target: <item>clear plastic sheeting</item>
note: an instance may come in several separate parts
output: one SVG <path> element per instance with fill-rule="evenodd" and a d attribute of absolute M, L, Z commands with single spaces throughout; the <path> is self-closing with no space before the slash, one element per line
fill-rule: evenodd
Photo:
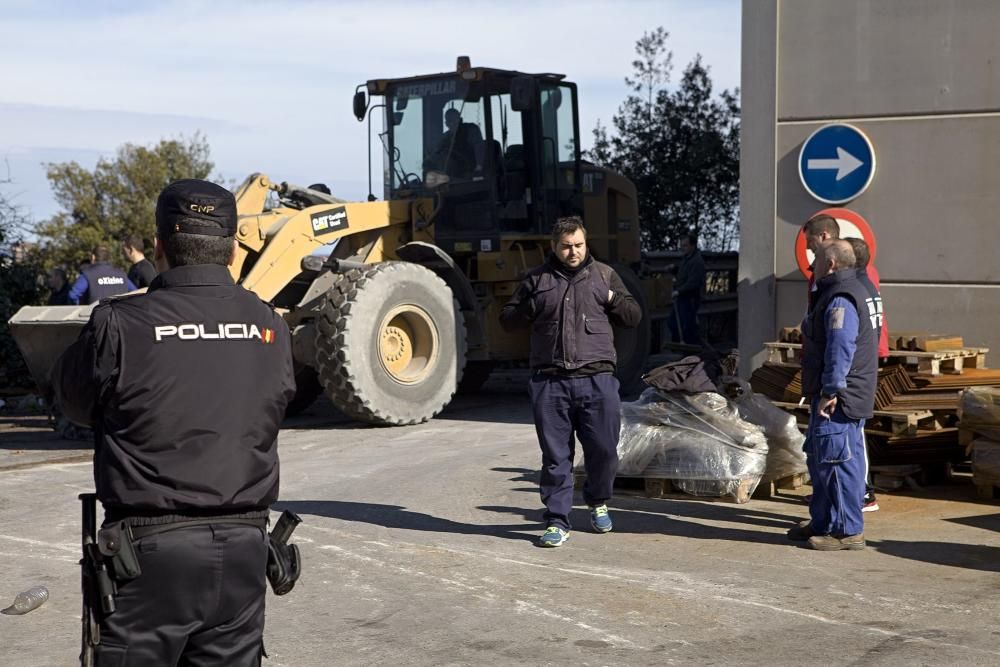
<path fill-rule="evenodd" d="M 1000 442 L 983 439 L 975 439 L 972 444 L 972 466 L 973 474 L 977 481 L 984 481 L 1000 485 Z"/>
<path fill-rule="evenodd" d="M 733 400 L 740 417 L 744 420 L 761 428 L 767 440 L 768 452 L 764 479 L 770 481 L 807 472 L 806 458 L 802 448 L 806 437 L 800 431 L 796 417 L 775 406 L 767 397 L 753 392 L 747 383 L 737 378 L 724 378 L 724 385 L 738 387 Z"/>
<path fill-rule="evenodd" d="M 765 471 L 768 449 L 767 441 L 761 428 L 741 419 L 735 407 L 722 395 L 708 392 L 690 395 L 677 393 L 662 393 L 648 388 L 636 402 L 622 404 L 622 429 L 618 450 L 620 461 L 618 472 L 624 476 L 660 477 L 673 480 L 676 487 L 695 495 L 736 495 L 736 489 L 741 488 L 747 497 L 753 491 Z"/>
<path fill-rule="evenodd" d="M 1000 441 L 1000 388 L 990 387 L 972 387 L 961 391 L 958 412 L 961 427 L 969 429 L 995 440 Z"/>

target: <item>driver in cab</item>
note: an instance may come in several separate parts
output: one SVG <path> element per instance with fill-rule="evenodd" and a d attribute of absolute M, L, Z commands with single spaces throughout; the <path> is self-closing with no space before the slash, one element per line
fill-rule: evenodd
<path fill-rule="evenodd" d="M 482 170 L 482 159 L 484 142 L 480 128 L 472 123 L 463 122 L 459 110 L 453 107 L 445 112 L 444 118 L 446 130 L 438 142 L 437 146 L 428 159 L 425 168 L 432 170 L 440 170 L 452 178 L 469 179 Z"/>

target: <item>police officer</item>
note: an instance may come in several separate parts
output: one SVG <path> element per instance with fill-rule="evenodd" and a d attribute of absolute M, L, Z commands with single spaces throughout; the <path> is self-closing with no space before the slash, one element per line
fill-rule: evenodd
<path fill-rule="evenodd" d="M 237 213 L 233 194 L 216 184 L 198 180 L 180 180 L 164 188 L 157 202 L 155 258 L 161 271 L 146 293 L 101 301 L 78 339 L 61 357 L 54 372 L 58 398 L 67 417 L 95 429 L 95 486 L 105 514 L 104 531 L 118 528 L 132 542 L 142 572 L 135 579 L 118 581 L 117 610 L 103 617 L 96 664 L 164 665 L 168 664 L 259 665 L 262 649 L 267 551 L 265 527 L 268 510 L 277 497 L 279 475 L 276 439 L 286 404 L 295 392 L 289 331 L 284 321 L 255 295 L 235 284 L 227 267 L 234 260 Z"/>
<path fill-rule="evenodd" d="M 560 547 L 569 537 L 573 492 L 574 432 L 583 447 L 587 479 L 582 493 L 590 509 L 591 527 L 598 533 L 610 532 L 613 526 L 606 503 L 611 497 L 618 461 L 617 450 L 620 426 L 619 384 L 614 375 L 616 360 L 612 323 L 634 328 L 642 318 L 641 308 L 612 268 L 593 259 L 587 252 L 586 231 L 579 216 L 560 218 L 552 229 L 552 254 L 545 264 L 530 272 L 501 312 L 501 323 L 506 330 L 531 326 L 531 367 L 535 372 L 529 384 L 536 430 L 542 452 L 541 493 L 547 527 L 538 544 L 543 547 Z"/>
<path fill-rule="evenodd" d="M 125 272 L 110 263 L 111 253 L 108 247 L 104 245 L 97 245 L 92 252 L 90 264 L 82 265 L 80 275 L 70 290 L 69 299 L 72 304 L 93 304 L 104 298 L 135 290 L 136 286 L 128 277 Z"/>
<path fill-rule="evenodd" d="M 802 390 L 811 400 L 810 418 L 804 447 L 813 487 L 809 520 L 788 531 L 789 539 L 808 542 L 811 548 L 824 551 L 865 549 L 862 501 L 865 491 L 865 446 L 863 432 L 865 420 L 872 417 L 878 374 L 878 344 L 876 323 L 868 316 L 869 291 L 858 281 L 853 250 L 845 240 L 826 241 L 817 246 L 815 269 L 817 287 L 811 307 L 801 327 L 805 341 L 802 364 Z"/>

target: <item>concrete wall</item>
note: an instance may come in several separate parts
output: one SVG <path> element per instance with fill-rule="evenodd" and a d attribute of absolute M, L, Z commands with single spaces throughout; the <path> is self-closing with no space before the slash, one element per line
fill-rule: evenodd
<path fill-rule="evenodd" d="M 878 169 L 869 190 L 844 206 L 859 213 L 871 224 L 879 243 L 877 260 L 890 328 L 962 334 L 968 343 L 989 346 L 1000 356 L 1000 261 L 994 231 L 1000 203 L 1000 7 L 993 0 L 745 0 L 743 8 L 743 151 L 741 165 L 742 239 L 740 277 L 740 344 L 746 373 L 762 361 L 762 342 L 774 339 L 780 327 L 798 324 L 805 307 L 805 283 L 794 262 L 793 243 L 800 224 L 826 205 L 810 197 L 799 181 L 797 161 L 802 142 L 819 126 L 836 121 L 850 122 L 866 133 L 875 147 Z"/>

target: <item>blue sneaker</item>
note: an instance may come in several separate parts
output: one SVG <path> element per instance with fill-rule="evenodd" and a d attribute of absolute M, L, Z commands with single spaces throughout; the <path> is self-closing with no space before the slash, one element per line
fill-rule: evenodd
<path fill-rule="evenodd" d="M 590 507 L 591 525 L 594 530 L 599 533 L 607 533 L 612 531 L 613 527 L 613 523 L 606 504 L 602 504 Z"/>
<path fill-rule="evenodd" d="M 538 541 L 538 545 L 542 547 L 558 547 L 563 545 L 569 538 L 569 532 L 553 525 L 554 526 L 548 526 L 545 532 Z"/>

